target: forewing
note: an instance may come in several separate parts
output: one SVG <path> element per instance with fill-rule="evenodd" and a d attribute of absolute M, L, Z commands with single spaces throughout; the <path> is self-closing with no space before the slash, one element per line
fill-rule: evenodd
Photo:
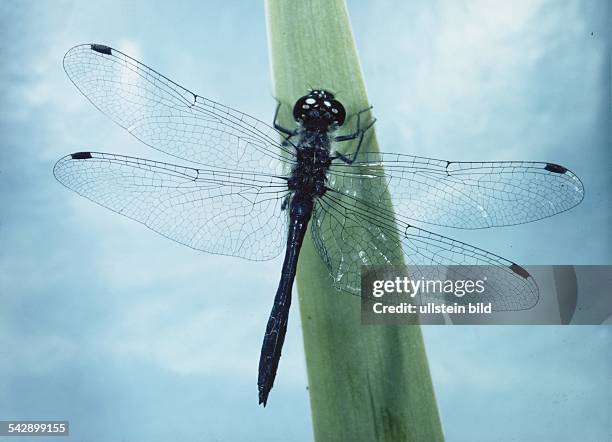
<path fill-rule="evenodd" d="M 526 270 L 514 263 L 499 256 L 467 244 L 412 226 L 380 207 L 349 196 L 330 191 L 317 201 L 311 228 L 315 245 L 327 267 L 336 288 L 360 296 L 361 266 L 407 264 L 411 276 L 416 279 L 439 280 L 467 279 L 472 280 L 487 279 L 487 294 L 494 310 L 521 310 L 533 307 L 538 302 L 538 289 L 536 283 Z M 483 266 L 479 267 L 452 267 L 448 266 Z"/>
<path fill-rule="evenodd" d="M 64 58 L 64 68 L 69 78 L 91 103 L 134 136 L 151 147 L 176 157 L 205 165 L 212 165 L 233 170 L 258 171 L 266 173 L 281 174 L 287 171 L 292 151 L 279 143 L 278 132 L 263 122 L 240 112 L 192 93 L 159 73 L 118 50 L 98 44 L 78 45 L 69 50 Z"/>
<path fill-rule="evenodd" d="M 286 239 L 287 216 L 281 208 L 286 192 L 286 180 L 267 175 L 242 172 L 199 169 L 112 154 L 91 152 L 81 152 L 64 157 L 57 162 L 54 168 L 54 175 L 62 184 L 98 204 L 143 224 L 160 234 L 192 248 L 218 254 L 237 256 L 253 260 L 265 260 L 277 256 L 283 249 Z"/>
<path fill-rule="evenodd" d="M 397 154 L 364 153 L 351 165 L 336 160 L 330 168 L 328 186 L 342 193 L 359 197 L 369 201 L 379 201 L 389 192 L 395 210 L 406 218 L 429 224 L 456 228 L 473 229 L 521 224 L 549 217 L 572 208 L 581 202 L 584 196 L 584 188 L 578 177 L 565 167 L 550 163 L 509 161 L 505 162 L 454 162 Z"/>

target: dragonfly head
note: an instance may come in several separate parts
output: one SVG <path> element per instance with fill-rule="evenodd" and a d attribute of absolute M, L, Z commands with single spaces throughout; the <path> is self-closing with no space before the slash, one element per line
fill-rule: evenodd
<path fill-rule="evenodd" d="M 295 120 L 308 128 L 317 128 L 326 130 L 332 127 L 340 126 L 344 123 L 346 114 L 344 107 L 339 101 L 335 99 L 333 93 L 321 89 L 311 91 L 306 95 L 297 100 L 294 106 L 293 115 Z"/>

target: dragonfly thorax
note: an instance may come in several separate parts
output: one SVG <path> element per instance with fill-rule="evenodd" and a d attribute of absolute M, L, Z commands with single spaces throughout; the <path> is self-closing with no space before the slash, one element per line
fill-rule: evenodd
<path fill-rule="evenodd" d="M 331 163 L 329 151 L 327 145 L 319 145 L 317 146 L 298 147 L 296 158 L 297 162 L 288 181 L 288 188 L 293 191 L 314 196 L 322 196 L 325 192 L 325 183 L 328 169 Z"/>

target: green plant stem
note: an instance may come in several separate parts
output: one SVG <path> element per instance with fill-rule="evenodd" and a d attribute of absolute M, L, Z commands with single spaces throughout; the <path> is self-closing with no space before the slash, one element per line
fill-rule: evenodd
<path fill-rule="evenodd" d="M 361 324 L 360 302 L 358 298 L 338 293 L 332 286 L 326 269 L 314 246 L 309 231 L 300 255 L 297 279 L 315 439 L 322 441 L 442 441 L 443 435 L 421 333 L 420 326 L 365 326 Z M 294 102 L 308 91 L 308 87 L 328 89 L 334 92 L 350 114 L 369 106 L 344 0 L 268 0 L 266 5 L 270 48 L 275 95 L 283 103 L 280 122 L 290 128 L 293 124 L 289 111 Z M 371 136 L 365 149 L 372 152 L 379 151 L 375 136 Z"/>

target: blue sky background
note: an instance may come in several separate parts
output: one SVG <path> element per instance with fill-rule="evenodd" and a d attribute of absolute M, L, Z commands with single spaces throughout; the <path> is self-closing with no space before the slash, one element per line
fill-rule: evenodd
<path fill-rule="evenodd" d="M 64 189 L 52 176 L 52 166 L 60 156 L 79 150 L 98 150 L 160 159 L 92 107 L 69 82 L 60 64 L 64 53 L 77 43 L 99 42 L 121 49 L 192 90 L 266 120 L 273 112 L 263 3 L 257 2 L 195 1 L 171 5 L 167 2 L 16 2 L 0 2 L 0 88 L 0 419 L 21 418 L 70 419 L 73 441 L 312 440 L 312 436 L 299 313 L 293 310 L 279 374 L 267 408 L 257 407 L 256 370 L 262 336 L 279 275 L 281 260 L 257 263 L 199 253 L 169 241 Z M 450 159 L 479 160 L 541 160 L 563 164 L 578 174 L 586 186 L 586 200 L 572 211 L 532 224 L 480 232 L 436 230 L 525 264 L 611 264 L 611 124 L 609 5 L 604 1 L 531 2 L 371 1 L 348 4 L 371 103 L 375 105 L 378 139 L 383 150 Z M 448 441 L 611 441 L 612 376 L 610 327 L 426 327 L 423 332 L 444 428 Z"/>

